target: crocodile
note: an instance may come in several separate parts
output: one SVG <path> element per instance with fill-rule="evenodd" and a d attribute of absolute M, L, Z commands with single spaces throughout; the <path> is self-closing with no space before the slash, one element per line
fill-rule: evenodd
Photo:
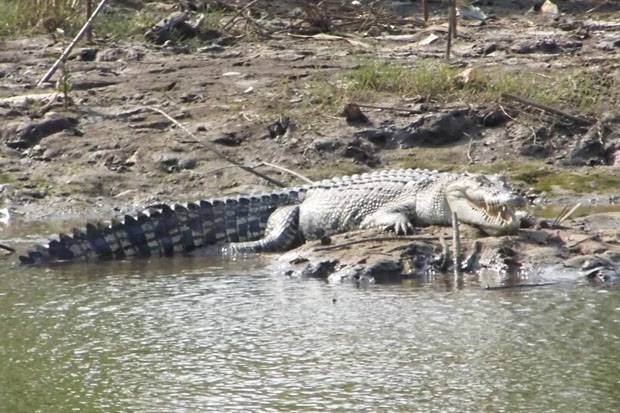
<path fill-rule="evenodd" d="M 23 264 L 39 264 L 81 260 L 85 261 L 155 257 L 210 251 L 223 254 L 235 254 L 285 251 L 301 245 L 304 241 L 353 230 L 375 227 L 390 229 L 399 234 L 411 233 L 414 225 L 451 225 L 453 212 L 457 214 L 459 221 L 476 226 L 491 235 L 515 232 L 521 224 L 516 212 L 524 200 L 499 175 L 461 174 L 415 169 L 388 170 L 323 180 L 308 185 L 277 190 L 273 192 L 203 200 L 185 204 L 161 205 L 106 223 L 88 224 L 82 229 L 73 228 L 71 235 L 61 233 L 43 245 L 39 245 L 19 258 Z"/>

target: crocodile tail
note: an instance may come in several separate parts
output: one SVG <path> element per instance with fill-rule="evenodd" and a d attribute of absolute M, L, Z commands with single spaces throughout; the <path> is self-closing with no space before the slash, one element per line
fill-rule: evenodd
<path fill-rule="evenodd" d="M 62 233 L 43 245 L 39 245 L 18 258 L 24 264 L 41 264 L 68 261 L 122 260 L 137 257 L 143 258 L 165 256 L 187 253 L 205 246 L 235 242 L 253 241 L 261 238 L 264 234 L 269 215 L 280 206 L 298 203 L 303 190 L 296 188 L 276 192 L 231 198 L 210 199 L 188 204 L 160 205 L 148 209 L 133 216 L 128 214 L 121 220 L 114 220 L 105 224 L 88 224 L 82 229 L 73 229 L 70 235 Z"/>

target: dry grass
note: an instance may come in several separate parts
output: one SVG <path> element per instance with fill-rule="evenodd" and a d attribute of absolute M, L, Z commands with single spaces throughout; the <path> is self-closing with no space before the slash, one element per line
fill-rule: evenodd
<path fill-rule="evenodd" d="M 0 35 L 7 36 L 40 31 L 45 31 L 50 32 L 59 28 L 69 33 L 74 32 L 84 19 L 83 5 L 77 0 L 5 0 L 0 3 Z"/>

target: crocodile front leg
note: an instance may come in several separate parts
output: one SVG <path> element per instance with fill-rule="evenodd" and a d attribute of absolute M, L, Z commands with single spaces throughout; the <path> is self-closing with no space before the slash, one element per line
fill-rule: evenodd
<path fill-rule="evenodd" d="M 302 241 L 302 237 L 299 228 L 299 205 L 280 207 L 270 215 L 267 224 L 264 237 L 259 240 L 254 241 L 230 243 L 222 248 L 222 253 L 227 254 L 237 254 L 267 252 L 276 252 L 289 250 L 299 245 Z"/>
<path fill-rule="evenodd" d="M 379 209 L 379 210 L 365 217 L 359 227 L 363 229 L 380 227 L 386 230 L 389 229 L 393 229 L 396 234 L 405 234 L 413 232 L 413 226 L 409 217 L 405 212 L 397 210 L 385 209 Z"/>

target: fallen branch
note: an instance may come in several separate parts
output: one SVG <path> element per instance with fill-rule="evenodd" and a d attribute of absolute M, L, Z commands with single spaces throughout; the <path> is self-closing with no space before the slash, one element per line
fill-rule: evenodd
<path fill-rule="evenodd" d="M 341 40 L 345 41 L 354 46 L 358 46 L 367 49 L 371 48 L 370 44 L 363 42 L 359 40 L 347 37 L 335 35 L 324 33 L 320 33 L 312 35 L 305 35 L 301 34 L 287 33 L 289 37 L 305 39 L 312 39 L 322 41 L 332 41 Z"/>
<path fill-rule="evenodd" d="M 36 86 L 41 87 L 43 83 L 47 82 L 53 75 L 58 68 L 66 59 L 73 48 L 85 33 L 87 32 L 98 13 L 99 13 L 107 1 L 108 0 L 101 0 L 97 7 L 81 29 L 71 42 L 65 49 L 59 58 L 49 70 L 41 79 Z"/>
<path fill-rule="evenodd" d="M 374 237 L 351 241 L 339 244 L 328 246 L 315 248 L 313 251 L 325 251 L 343 248 L 358 244 L 370 242 L 376 242 L 399 241 L 435 241 L 440 240 L 440 236 L 411 235 L 413 236 L 392 236 Z"/>
<path fill-rule="evenodd" d="M 11 247 L 8 246 L 3 244 L 0 244 L 0 249 L 6 250 L 12 254 L 16 252 L 16 250 Z"/>
<path fill-rule="evenodd" d="M 593 120 L 588 119 L 579 117 L 549 106 L 538 103 L 521 97 L 506 93 L 501 93 L 503 98 L 515 101 L 525 105 L 534 107 L 547 112 L 564 117 L 582 125 L 591 125 L 595 123 Z"/>
<path fill-rule="evenodd" d="M 180 128 L 189 136 L 194 139 L 191 142 L 202 146 L 224 160 L 245 171 L 255 175 L 279 187 L 284 187 L 288 186 L 279 181 L 240 163 L 231 158 L 230 158 L 206 142 L 200 140 L 184 126 L 162 110 L 154 107 L 146 106 L 145 108 L 161 114 Z"/>

